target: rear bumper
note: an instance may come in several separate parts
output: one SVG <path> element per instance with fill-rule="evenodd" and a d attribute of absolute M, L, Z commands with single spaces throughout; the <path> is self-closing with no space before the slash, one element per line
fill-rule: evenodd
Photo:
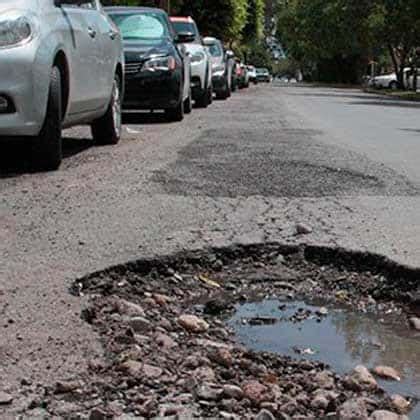
<path fill-rule="evenodd" d="M 124 109 L 163 109 L 176 107 L 182 98 L 182 72 L 177 70 L 172 72 L 146 72 L 133 75 L 125 75 L 125 86 Z"/>

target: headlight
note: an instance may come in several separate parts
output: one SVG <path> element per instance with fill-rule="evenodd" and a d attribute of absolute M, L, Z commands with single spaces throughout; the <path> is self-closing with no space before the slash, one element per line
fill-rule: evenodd
<path fill-rule="evenodd" d="M 198 63 L 204 60 L 205 58 L 205 54 L 202 52 L 196 52 L 191 58 L 191 62 L 194 63 Z"/>
<path fill-rule="evenodd" d="M 33 38 L 35 29 L 34 26 L 33 19 L 24 12 L 16 10 L 0 13 L 0 48 L 11 47 L 17 46 L 29 41 Z"/>
<path fill-rule="evenodd" d="M 145 63 L 143 67 L 143 70 L 154 71 L 171 71 L 175 69 L 176 67 L 176 62 L 173 56 L 167 56 L 165 57 L 155 57 L 151 58 L 147 61 Z"/>

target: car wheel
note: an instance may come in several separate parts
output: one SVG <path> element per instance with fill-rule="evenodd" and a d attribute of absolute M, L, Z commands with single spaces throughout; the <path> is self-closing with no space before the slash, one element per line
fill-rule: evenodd
<path fill-rule="evenodd" d="M 213 88 L 211 85 L 208 89 L 208 101 L 209 105 L 212 104 L 213 100 Z"/>
<path fill-rule="evenodd" d="M 197 107 L 202 108 L 207 108 L 209 104 L 209 99 L 208 90 L 206 89 L 207 90 L 203 90 L 198 97 L 197 96 L 196 103 Z"/>
<path fill-rule="evenodd" d="M 33 169 L 43 171 L 56 170 L 60 166 L 62 159 L 62 107 L 61 74 L 58 67 L 53 67 L 51 72 L 47 108 L 45 120 L 39 135 L 35 139 L 33 143 L 32 155 L 33 159 Z"/>
<path fill-rule="evenodd" d="M 171 108 L 165 109 L 166 120 L 173 122 L 178 122 L 183 120 L 185 111 L 184 110 L 184 102 L 182 99 L 175 108 Z"/>
<path fill-rule="evenodd" d="M 114 80 L 111 99 L 105 115 L 92 122 L 91 127 L 92 135 L 95 143 L 99 145 L 114 145 L 118 143 L 121 137 L 122 125 L 122 111 L 121 88 L 121 83 L 120 78 L 116 73 Z"/>
<path fill-rule="evenodd" d="M 398 82 L 394 81 L 393 81 L 389 84 L 389 88 L 393 90 L 397 90 L 398 88 Z"/>
<path fill-rule="evenodd" d="M 226 79 L 224 85 L 224 86 L 222 90 L 216 92 L 216 99 L 225 100 L 230 96 L 229 91 L 228 81 Z"/>
<path fill-rule="evenodd" d="M 187 99 L 185 100 L 184 105 L 184 113 L 187 114 L 191 113 L 192 111 L 192 92 L 190 88 L 189 93 L 189 95 Z"/>

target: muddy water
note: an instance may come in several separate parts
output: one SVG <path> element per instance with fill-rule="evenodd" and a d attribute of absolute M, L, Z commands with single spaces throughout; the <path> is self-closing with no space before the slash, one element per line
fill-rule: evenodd
<path fill-rule="evenodd" d="M 399 371 L 402 377 L 401 382 L 394 382 L 378 380 L 379 384 L 390 393 L 395 393 L 420 399 L 420 334 L 415 334 L 403 324 L 399 326 L 385 324 L 375 317 L 340 309 L 329 309 L 326 315 L 317 315 L 321 307 L 308 305 L 303 302 L 281 302 L 277 300 L 267 300 L 259 303 L 251 303 L 240 306 L 229 323 L 235 330 L 239 341 L 253 350 L 273 352 L 298 358 L 305 358 L 319 360 L 330 365 L 332 369 L 341 374 L 346 373 L 359 364 L 372 368 L 378 365 L 392 366 Z M 410 414 L 411 419 L 420 419 L 420 405 L 418 404 Z M 306 319 L 296 323 L 296 315 Z"/>

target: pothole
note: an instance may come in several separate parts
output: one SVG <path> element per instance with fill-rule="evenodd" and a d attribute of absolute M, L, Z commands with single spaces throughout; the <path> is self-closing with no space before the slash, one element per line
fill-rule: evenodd
<path fill-rule="evenodd" d="M 303 248 L 266 244 L 182 253 L 154 260 L 143 260 L 97 273 L 74 283 L 73 293 L 89 295 L 89 304 L 82 315 L 102 340 L 105 358 L 90 360 L 89 371 L 83 376 L 48 388 L 39 403 L 49 415 L 62 415 L 68 410 L 80 416 L 99 415 L 112 418 L 124 415 L 141 417 L 255 419 L 259 414 L 265 418 L 335 418 L 346 410 L 358 410 L 361 420 L 377 410 L 406 411 L 415 405 L 417 390 L 405 388 L 405 382 L 396 390 L 403 395 L 398 399 L 391 399 L 383 384 L 369 373 L 375 363 L 367 361 L 365 366 L 353 370 L 362 360 L 349 360 L 345 366 L 334 365 L 334 359 L 323 359 L 324 349 L 315 350 L 320 340 L 294 345 L 298 354 L 285 348 L 266 348 L 258 336 L 255 343 L 248 342 L 228 319 L 243 318 L 244 311 L 256 320 L 252 328 L 279 328 L 281 315 L 291 319 L 295 308 L 305 320 L 295 324 L 297 330 L 323 316 L 320 326 L 332 321 L 336 310 L 351 310 L 358 328 L 361 319 L 357 313 L 366 313 L 382 327 L 381 343 L 385 336 L 385 326 L 401 325 L 417 340 L 408 323 L 413 308 L 417 307 L 418 272 L 395 264 L 376 256 L 310 247 Z M 318 310 L 319 315 L 303 302 L 321 298 L 328 309 Z M 284 304 L 283 315 L 270 313 L 274 305 L 277 311 Z M 390 367 L 399 368 L 399 360 L 390 360 Z M 414 373 L 414 367 L 408 359 L 408 369 Z M 357 345 L 358 337 L 348 336 Z M 401 369 L 405 380 L 408 376 L 406 370 Z M 374 331 L 370 335 L 373 341 L 377 338 Z M 296 305 L 303 306 L 303 312 L 297 310 Z M 390 334 L 399 339 L 391 328 Z M 292 338 L 285 336 L 284 344 Z M 316 318 L 309 319 L 313 311 Z"/>
<path fill-rule="evenodd" d="M 344 375 L 356 366 L 361 365 L 372 367 L 385 366 L 395 369 L 399 377 L 384 379 L 378 377 L 378 384 L 389 393 L 410 396 L 414 402 L 420 397 L 420 359 L 417 354 L 420 343 L 420 334 L 410 329 L 401 316 L 395 316 L 387 321 L 373 308 L 366 307 L 366 313 L 354 311 L 344 305 L 322 306 L 322 302 L 308 304 L 304 301 L 291 301 L 287 299 L 271 299 L 258 302 L 247 303 L 239 305 L 229 324 L 234 330 L 239 341 L 247 347 L 255 351 L 266 351 L 296 358 L 322 361 L 330 366 L 335 372 Z M 420 408 L 418 405 L 411 414 L 413 418 L 420 418 Z M 401 315 L 400 309 L 395 312 Z"/>

